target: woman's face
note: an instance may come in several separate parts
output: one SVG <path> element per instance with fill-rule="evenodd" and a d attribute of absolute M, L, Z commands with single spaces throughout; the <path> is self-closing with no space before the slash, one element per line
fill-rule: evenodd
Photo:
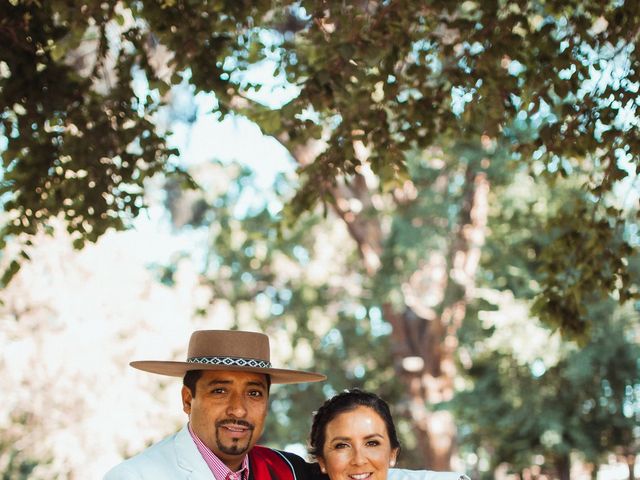
<path fill-rule="evenodd" d="M 388 468 L 394 465 L 398 450 L 392 449 L 385 422 L 376 411 L 366 406 L 359 406 L 355 409 L 340 414 L 328 423 L 326 427 L 325 443 L 319 456 L 318 461 L 323 471 L 327 473 L 331 480 L 386 480 Z"/>

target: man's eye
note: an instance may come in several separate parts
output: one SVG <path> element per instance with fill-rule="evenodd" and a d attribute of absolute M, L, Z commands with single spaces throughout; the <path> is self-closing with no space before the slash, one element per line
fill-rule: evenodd
<path fill-rule="evenodd" d="M 223 388 L 215 388 L 211 390 L 212 395 L 213 394 L 223 394 L 227 391 Z"/>
<path fill-rule="evenodd" d="M 263 396 L 263 392 L 256 390 L 254 391 L 249 392 L 249 396 L 254 397 L 261 397 Z"/>

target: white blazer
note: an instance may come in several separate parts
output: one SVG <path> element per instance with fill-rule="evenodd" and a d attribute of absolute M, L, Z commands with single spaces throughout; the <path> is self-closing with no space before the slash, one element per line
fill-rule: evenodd
<path fill-rule="evenodd" d="M 467 476 L 463 474 L 454 472 L 440 472 L 423 470 L 390 469 L 386 480 L 470 480 Z"/>
<path fill-rule="evenodd" d="M 190 480 L 211 480 L 214 476 L 198 450 L 185 425 L 180 431 L 166 438 L 127 460 L 116 466 L 107 473 L 103 480 L 177 480 L 181 479 Z"/>
<path fill-rule="evenodd" d="M 198 450 L 189 433 L 186 424 L 180 431 L 153 445 L 139 454 L 117 465 L 105 475 L 104 480 L 212 480 L 214 476 Z M 420 470 L 389 469 L 388 480 L 470 480 L 463 475 L 451 472 L 436 472 Z"/>

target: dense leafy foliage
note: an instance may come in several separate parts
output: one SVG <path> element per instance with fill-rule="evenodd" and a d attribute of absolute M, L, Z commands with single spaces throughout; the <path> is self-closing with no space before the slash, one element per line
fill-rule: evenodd
<path fill-rule="evenodd" d="M 640 386 L 637 305 L 591 296 L 582 303 L 591 328 L 591 337 L 582 344 L 564 341 L 529 314 L 529 308 L 536 298 L 538 281 L 545 275 L 536 252 L 554 238 L 538 232 L 549 216 L 583 198 L 583 190 L 565 183 L 553 188 L 523 172 L 514 176 L 504 166 L 505 157 L 496 153 L 488 170 L 494 182 L 487 240 L 475 291 L 457 336 L 461 375 L 456 379 L 462 391 L 451 400 L 430 398 L 429 413 L 452 409 L 456 414 L 460 454 L 473 468 L 482 463 L 477 478 L 494 478 L 495 469 L 502 465 L 517 473 L 536 466 L 555 478 L 565 478 L 575 454 L 595 469 L 611 454 L 632 458 L 638 450 L 638 394 Z M 464 197 L 459 178 L 465 174 L 460 160 L 436 168 L 441 157 L 426 159 L 417 155 L 409 161 L 409 171 L 416 186 L 434 185 L 445 171 L 449 181 L 441 188 L 419 188 L 413 200 L 379 214 L 389 226 L 380 274 L 367 276 L 353 249 L 346 247 L 342 222 L 334 216 L 308 215 L 285 233 L 266 204 L 237 216 L 236 207 L 254 181 L 248 172 L 241 173 L 224 194 L 196 197 L 170 194 L 169 202 L 191 202 L 189 225 L 208 231 L 209 242 L 203 272 L 211 292 L 211 302 L 228 301 L 238 328 L 257 318 L 264 330 L 275 336 L 285 331 L 288 345 L 278 344 L 279 350 L 313 350 L 314 367 L 329 374 L 326 384 L 276 390 L 266 439 L 275 444 L 305 442 L 309 424 L 308 410 L 336 391 L 353 385 L 375 390 L 392 402 L 404 443 L 403 466 L 424 466 L 424 455 L 416 441 L 410 403 L 399 375 L 395 375 L 389 351 L 405 347 L 394 339 L 391 326 L 381 314 L 385 302 L 409 304 L 414 313 L 402 327 L 413 333 L 431 329 L 444 302 L 433 298 L 441 292 L 432 284 L 418 300 L 406 292 L 428 259 L 450 242 Z M 473 143 L 457 142 L 451 149 L 454 157 L 473 164 L 485 157 Z M 631 281 L 638 283 L 638 256 L 630 260 Z M 281 177 L 273 189 L 286 195 L 288 184 Z M 444 295 L 455 295 L 456 283 Z M 167 270 L 167 282 L 174 276 Z"/>
<path fill-rule="evenodd" d="M 402 409 L 395 408 L 401 399 L 401 385 L 395 377 L 389 354 L 390 344 L 388 325 L 381 318 L 380 303 L 370 291 L 368 281 L 358 272 L 355 248 L 346 248 L 345 233 L 335 218 L 325 219 L 318 215 L 307 216 L 285 235 L 280 231 L 278 218 L 273 215 L 266 204 L 261 204 L 238 217 L 237 206 L 252 187 L 255 178 L 249 170 L 241 169 L 233 179 L 232 169 L 214 163 L 209 167 L 220 177 L 231 175 L 232 181 L 227 189 L 210 198 L 199 196 L 168 195 L 168 207 L 173 210 L 181 203 L 187 203 L 192 216 L 182 218 L 190 227 L 207 230 L 209 242 L 206 246 L 205 262 L 202 266 L 203 282 L 210 294 L 210 304 L 199 313 L 205 317 L 221 302 L 228 303 L 236 328 L 249 328 L 257 322 L 262 330 L 271 336 L 276 356 L 292 352 L 291 358 L 300 362 L 314 361 L 308 368 L 328 373 L 328 380 L 320 384 L 289 385 L 274 389 L 271 398 L 272 409 L 262 441 L 278 446 L 297 443 L 306 445 L 311 423 L 310 413 L 328 397 L 344 389 L 357 387 L 377 392 L 391 403 L 405 432 L 409 430 Z M 167 264 L 157 272 L 167 285 L 175 281 L 175 272 Z M 420 452 L 406 452 L 404 461 L 420 465 Z M 275 191 L 290 189 L 284 178 L 279 178 L 274 186 Z M 184 252 L 185 257 L 194 252 Z"/>
<path fill-rule="evenodd" d="M 274 190 L 290 203 L 278 218 L 268 208 L 237 216 L 232 209 L 251 181 L 242 174 L 231 190 L 213 198 L 206 182 L 193 211 L 192 227 L 209 229 L 210 241 L 201 271 L 214 305 L 227 300 L 239 328 L 251 317 L 276 338 L 286 337 L 290 356 L 301 365 L 313 355 L 317 368 L 331 373 L 331 384 L 275 395 L 273 438 L 295 428 L 299 439 L 305 435 L 308 408 L 335 389 L 358 384 L 398 401 L 397 412 L 416 437 L 414 464 L 447 465 L 454 444 L 442 447 L 438 464 L 429 437 L 429 421 L 444 411 L 455 390 L 457 342 L 465 343 L 472 384 L 464 398 L 476 406 L 492 394 L 497 404 L 482 405 L 492 423 L 469 417 L 463 434 L 478 448 L 491 448 L 516 469 L 528 463 L 534 450 L 561 468 L 568 451 L 581 451 L 591 460 L 637 437 L 619 406 L 637 393 L 636 339 L 624 337 L 620 310 L 639 297 L 637 270 L 637 181 L 640 147 L 637 124 L 640 9 L 638 2 L 611 0 L 606 2 L 513 0 L 473 2 L 397 0 L 380 2 L 123 0 L 118 2 L 9 0 L 0 4 L 0 105 L 2 164 L 0 195 L 5 211 L 0 241 L 22 242 L 21 257 L 29 258 L 31 236 L 62 216 L 77 248 L 112 228 L 123 229 L 144 205 L 145 181 L 156 173 L 182 173 L 171 181 L 170 199 L 180 199 L 185 187 L 195 185 L 180 168 L 163 116 L 177 86 L 213 95 L 216 115 L 244 115 L 279 141 L 299 165 L 299 183 L 293 193 L 280 181 Z M 559 352 L 557 361 L 533 376 L 531 362 L 513 362 L 514 351 L 495 348 L 496 339 L 471 320 L 487 306 L 477 307 L 476 270 L 482 260 L 478 286 L 511 294 L 551 327 L 580 338 L 586 349 Z M 261 103 L 259 89 L 287 90 L 290 99 L 279 105 Z M 318 219 L 313 206 L 322 201 L 330 214 Z M 256 69 L 272 69 L 269 79 L 254 80 Z M 420 360 L 423 367 L 408 371 L 403 360 Z M 16 259 L 7 268 L 5 284 L 20 266 Z M 526 409 L 550 414 L 536 422 Z M 575 402 L 596 407 L 574 411 L 568 406 Z M 494 347 L 480 353 L 472 349 L 486 341 Z M 535 386 L 541 393 L 530 399 L 522 393 Z M 450 427 L 439 439 L 452 440 L 456 432 Z M 585 364 L 593 375 L 585 377 L 578 366 Z M 533 324 L 527 313 L 520 312 L 522 323 Z M 482 443 L 496 433 L 496 445 Z M 564 392 L 565 382 L 580 391 Z M 161 277 L 171 284 L 170 268 Z"/>
<path fill-rule="evenodd" d="M 7 213 L 2 237 L 24 233 L 33 236 L 41 225 L 49 225 L 52 217 L 64 216 L 77 247 L 81 247 L 85 240 L 94 241 L 109 228 L 123 229 L 143 206 L 142 189 L 144 179 L 166 167 L 166 159 L 171 152 L 150 118 L 158 105 L 151 95 L 136 95 L 133 79 L 137 68 L 153 72 L 141 52 L 145 38 L 139 28 L 129 28 L 117 41 L 120 47 L 114 50 L 107 32 L 116 15 L 113 5 L 96 3 L 79 8 L 63 2 L 3 2 L 0 8 L 1 58 L 0 103 L 2 107 L 2 132 L 6 141 L 3 151 L 3 176 L 0 190 Z"/>
<path fill-rule="evenodd" d="M 537 309 L 542 316 L 570 331 L 583 331 L 581 299 L 595 289 L 604 294 L 613 291 L 622 299 L 639 295 L 629 282 L 624 259 L 629 253 L 629 243 L 620 239 L 620 207 L 597 202 L 621 180 L 637 173 L 640 144 L 635 117 L 639 76 L 637 40 L 640 29 L 640 6 L 633 1 L 557 2 L 506 0 L 488 2 L 414 1 L 332 3 L 308 1 L 259 2 L 174 0 L 68 3 L 15 0 L 3 3 L 0 12 L 0 101 L 4 138 L 2 191 L 8 215 L 3 235 L 31 234 L 53 216 L 65 216 L 79 246 L 100 236 L 108 227 L 123 228 L 142 206 L 141 189 L 145 178 L 160 170 L 173 171 L 164 133 L 157 130 L 153 115 L 167 99 L 170 86 L 187 81 L 195 90 L 215 93 L 218 113 L 240 112 L 258 123 L 265 133 L 276 136 L 300 163 L 303 182 L 289 208 L 289 220 L 294 221 L 319 200 L 334 202 L 333 190 L 341 178 L 354 179 L 366 165 L 379 177 L 385 190 L 407 179 L 406 152 L 443 143 L 444 136 L 506 143 L 515 161 L 529 166 L 534 174 L 554 178 L 583 172 L 588 198 L 574 207 L 581 215 L 563 214 L 542 227 L 554 236 L 542 255 L 547 276 Z M 275 86 L 249 80 L 252 68 L 265 65 L 273 67 L 275 82 L 296 87 L 299 94 L 275 110 L 251 100 L 254 90 Z M 19 267 L 14 263 L 5 280 Z"/>
<path fill-rule="evenodd" d="M 581 299 L 580 306 L 591 328 L 589 339 L 580 344 L 561 341 L 559 337 L 526 315 L 527 304 L 535 299 L 536 285 L 547 272 L 539 266 L 538 252 L 552 239 L 555 232 L 541 233 L 539 226 L 544 218 L 579 202 L 584 192 L 568 185 L 552 188 L 520 178 L 519 182 L 528 188 L 516 189 L 513 184 L 494 190 L 501 200 L 494 210 L 489 226 L 492 231 L 484 251 L 483 270 L 478 277 L 478 285 L 483 291 L 474 302 L 459 334 L 465 367 L 461 373 L 470 381 L 452 403 L 461 427 L 459 431 L 461 448 L 487 462 L 488 467 L 480 477 L 494 478 L 493 470 L 502 464 L 519 474 L 535 465 L 554 478 L 568 478 L 571 460 L 577 458 L 592 466 L 595 474 L 605 455 L 614 454 L 623 459 L 636 457 L 640 443 L 638 397 L 640 390 L 640 353 L 638 340 L 637 305 L 627 301 L 621 308 L 613 299 L 603 299 L 596 293 Z M 631 256 L 629 270 L 634 282 L 638 281 L 640 256 Z"/>
<path fill-rule="evenodd" d="M 474 453 L 488 461 L 490 466 L 485 478 L 493 478 L 492 470 L 505 463 L 516 473 L 537 463 L 556 478 L 567 478 L 571 455 L 579 453 L 585 461 L 597 467 L 609 453 L 631 458 L 637 454 L 639 442 L 637 427 L 640 413 L 637 407 L 640 380 L 639 349 L 632 330 L 634 312 L 617 311 L 610 303 L 592 307 L 592 315 L 598 315 L 600 319 L 589 343 L 580 349 L 567 346 L 555 352 L 541 351 L 529 362 L 523 364 L 520 353 L 504 345 L 497 349 L 476 348 L 472 367 L 468 372 L 474 387 L 459 394 L 454 402 L 460 423 L 461 445 L 463 450 Z M 545 368 L 545 356 L 558 356 Z M 534 460 L 537 454 L 544 460 Z"/>

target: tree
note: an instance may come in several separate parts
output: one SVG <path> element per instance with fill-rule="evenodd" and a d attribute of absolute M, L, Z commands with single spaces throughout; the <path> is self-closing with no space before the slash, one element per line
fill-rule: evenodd
<path fill-rule="evenodd" d="M 536 254 L 550 238 L 539 227 L 546 216 L 555 216 L 554 211 L 576 203 L 582 192 L 565 184 L 551 188 L 520 178 L 517 184 L 495 189 L 500 198 L 489 222 L 490 231 L 478 280 L 479 296 L 469 307 L 469 313 L 459 335 L 464 369 L 461 373 L 470 381 L 452 402 L 460 425 L 461 444 L 467 451 L 484 458 L 490 465 L 485 478 L 494 478 L 493 470 L 502 463 L 517 473 L 530 469 L 536 456 L 538 467 L 547 470 L 555 478 L 569 478 L 572 457 L 578 452 L 583 460 L 593 466 L 593 478 L 606 455 L 615 454 L 622 458 L 635 458 L 638 450 L 638 410 L 636 406 L 639 383 L 637 305 L 627 301 L 622 307 L 613 299 L 600 300 L 596 294 L 582 300 L 586 314 L 594 319 L 589 339 L 583 343 L 561 342 L 558 334 L 529 317 L 529 306 L 534 300 L 538 275 L 544 274 Z M 630 271 L 636 283 L 640 256 L 630 257 Z"/>
<path fill-rule="evenodd" d="M 200 326 L 192 320 L 199 293 L 196 279 L 182 268 L 175 274 L 175 286 L 171 290 L 156 281 L 140 259 L 140 251 L 149 247 L 131 232 L 104 235 L 98 243 L 79 252 L 73 249 L 68 235 L 61 226 L 50 236 L 41 234 L 34 238 L 33 258 L 0 294 L 0 386 L 4 394 L 0 414 L 0 477 L 8 479 L 99 478 L 116 463 L 176 430 L 185 418 L 179 407 L 179 380 L 139 374 L 127 364 L 134 358 L 160 358 L 174 352 L 182 352 L 190 332 Z M 218 315 L 221 328 L 226 319 Z M 159 241 L 157 232 L 152 241 Z"/>
<path fill-rule="evenodd" d="M 607 455 L 614 454 L 625 462 L 638 454 L 639 442 L 637 428 L 639 411 L 636 406 L 640 373 L 638 363 L 639 347 L 633 309 L 616 309 L 613 302 L 592 306 L 591 312 L 602 319 L 588 344 L 581 348 L 565 344 L 560 348 L 549 332 L 539 327 L 537 331 L 523 325 L 531 320 L 521 318 L 496 320 L 492 327 L 474 330 L 481 335 L 468 334 L 466 340 L 476 342 L 471 359 L 473 365 L 467 370 L 472 382 L 466 390 L 458 394 L 454 402 L 461 433 L 461 444 L 467 453 L 473 452 L 488 460 L 490 469 L 478 477 L 494 478 L 494 470 L 502 463 L 518 474 L 536 464 L 556 478 L 570 479 L 571 457 L 578 454 L 593 467 L 593 479 Z M 494 329 L 510 328 L 511 342 L 499 344 L 491 334 Z M 526 345 L 523 351 L 518 351 L 513 344 Z M 522 336 L 520 342 L 513 342 L 513 336 Z M 534 461 L 536 456 L 544 460 Z"/>
<path fill-rule="evenodd" d="M 540 225 L 550 238 L 538 255 L 541 272 L 536 313 L 571 334 L 584 334 L 591 321 L 582 309 L 582 297 L 616 294 L 622 302 L 639 294 L 626 268 L 634 247 L 625 236 L 626 218 L 608 196 L 618 182 L 633 175 L 640 146 L 637 129 L 631 128 L 636 107 L 638 6 L 619 2 L 435 2 L 429 5 L 414 1 L 366 2 L 349 5 L 320 2 L 220 2 L 197 4 L 168 0 L 155 2 L 90 3 L 78 13 L 59 1 L 42 6 L 29 1 L 6 4 L 0 31 L 8 41 L 2 56 L 5 65 L 2 82 L 3 126 L 7 141 L 4 192 L 12 196 L 6 207 L 13 212 L 5 234 L 27 233 L 59 211 L 76 221 L 69 224 L 81 244 L 137 210 L 136 191 L 123 188 L 126 184 L 141 185 L 143 178 L 166 165 L 169 151 L 148 121 L 165 99 L 162 91 L 183 80 L 197 91 L 215 92 L 218 113 L 236 112 L 247 116 L 282 143 L 301 167 L 302 183 L 283 218 L 291 226 L 319 200 L 342 219 L 360 254 L 361 272 L 382 300 L 381 310 L 392 326 L 392 358 L 410 393 L 407 397 L 420 445 L 430 467 L 447 468 L 453 447 L 453 422 L 446 412 L 429 412 L 427 405 L 452 398 L 457 333 L 473 293 L 478 263 L 485 238 L 491 187 L 513 168 L 555 181 L 563 175 L 579 181 L 589 193 L 575 198 L 577 217 L 566 211 Z M 248 83 L 246 73 L 262 62 L 272 62 L 278 77 L 300 89 L 296 98 L 274 110 L 252 100 L 252 90 L 270 85 Z M 55 146 L 55 153 L 45 156 L 47 168 L 31 169 L 29 162 L 38 150 L 29 141 L 34 124 L 37 132 L 53 130 L 44 144 Z M 92 181 L 96 157 L 105 159 L 98 174 L 105 184 L 94 207 L 71 186 Z M 96 32 L 98 48 L 84 77 L 73 65 L 86 32 Z M 54 86 L 97 108 L 79 108 L 84 103 L 60 102 L 51 110 L 39 93 Z M 106 137 L 110 142 L 99 156 L 78 155 L 73 145 L 101 145 Z M 440 208 L 432 225 L 419 207 L 427 196 Z M 384 213 L 396 207 L 403 216 L 388 229 Z M 146 79 L 151 91 L 135 91 L 129 79 Z M 10 88 L 23 78 L 36 79 L 35 89 Z M 411 236 L 422 249 L 403 250 Z M 60 199 L 41 209 L 42 196 Z M 424 235 L 425 225 L 432 227 L 434 238 Z M 21 46 L 31 55 L 15 55 Z M 103 62 L 110 51 L 114 64 Z"/>
<path fill-rule="evenodd" d="M 202 175 L 233 179 L 223 190 L 203 192 L 202 197 L 180 195 L 179 185 L 169 185 L 168 206 L 172 211 L 191 212 L 191 216 L 173 217 L 207 233 L 206 254 L 196 253 L 195 258 L 204 258 L 202 269 L 204 284 L 208 288 L 210 305 L 204 306 L 200 314 L 216 318 L 214 312 L 223 309 L 232 312 L 233 328 L 249 328 L 256 322 L 271 336 L 273 353 L 300 367 L 326 372 L 328 381 L 318 384 L 291 385 L 272 391 L 268 424 L 261 441 L 281 447 L 290 443 L 306 444 L 311 424 L 311 413 L 330 395 L 347 388 L 359 387 L 378 392 L 393 405 L 402 397 L 401 385 L 394 379 L 395 373 L 389 355 L 388 325 L 383 321 L 380 305 L 358 268 L 356 247 L 350 245 L 348 234 L 343 224 L 336 217 L 325 218 L 317 214 L 308 216 L 285 234 L 279 229 L 279 221 L 266 203 L 259 203 L 239 216 L 238 205 L 245 202 L 253 189 L 255 177 L 249 170 L 212 163 L 190 173 L 198 180 Z M 280 194 L 291 189 L 288 179 L 279 177 L 273 189 Z M 162 276 L 169 285 L 173 280 L 172 267 L 168 265 Z M 404 461 L 421 460 L 416 458 L 406 454 Z M 194 251 L 185 251 L 184 256 L 194 255 Z M 406 421 L 398 419 L 407 431 Z"/>
<path fill-rule="evenodd" d="M 32 234 L 52 217 L 63 214 L 78 246 L 97 238 L 110 227 L 123 228 L 143 205 L 140 194 L 144 179 L 161 169 L 176 171 L 163 137 L 151 123 L 158 108 L 168 99 L 162 95 L 172 84 L 188 81 L 196 91 L 214 92 L 219 113 L 240 112 L 258 123 L 265 132 L 278 138 L 300 164 L 305 180 L 291 204 L 291 219 L 320 200 L 336 205 L 340 177 L 357 186 L 366 165 L 380 178 L 383 189 L 406 179 L 405 151 L 437 145 L 442 135 L 497 139 L 510 132 L 517 118 L 530 124 L 529 134 L 510 138 L 515 158 L 529 165 L 534 157 L 543 163 L 539 174 L 554 177 L 585 169 L 585 186 L 598 198 L 638 167 L 638 129 L 633 128 L 638 78 L 636 42 L 640 31 L 640 16 L 635 2 L 525 2 L 510 0 L 477 3 L 439 2 L 427 5 L 411 0 L 330 5 L 326 2 L 220 2 L 196 4 L 173 0 L 109 3 L 88 1 L 79 9 L 60 0 L 42 4 L 29 0 L 16 0 L 2 4 L 1 97 L 3 131 L 6 141 L 2 192 L 11 215 L 2 235 Z M 251 100 L 251 90 L 269 86 L 248 83 L 243 73 L 269 60 L 282 80 L 299 88 L 298 97 L 274 111 Z M 593 288 L 590 282 L 563 287 L 552 270 L 540 311 L 564 327 L 567 316 L 582 318 L 575 303 L 564 301 Z M 618 284 L 595 279 L 603 293 L 614 290 L 624 298 L 638 294 L 627 282 L 624 265 L 613 265 L 606 254 L 598 273 L 612 269 Z M 563 236 L 547 251 L 552 266 L 566 257 L 569 242 Z M 581 228 L 607 235 L 612 228 L 586 216 Z M 628 256 L 628 244 L 619 244 L 611 253 L 615 258 Z M 609 209 L 604 217 L 616 219 L 621 212 Z M 150 88 L 135 88 L 136 78 Z M 6 279 L 20 267 L 16 261 Z"/>
<path fill-rule="evenodd" d="M 418 156 L 414 159 L 412 176 L 417 185 L 438 184 L 430 189 L 417 189 L 412 182 L 406 182 L 405 191 L 395 191 L 397 197 L 406 196 L 401 211 L 391 208 L 394 198 L 378 196 L 371 204 L 360 208 L 368 223 L 350 224 L 351 213 L 347 211 L 337 218 L 351 237 L 357 234 L 356 251 L 364 262 L 354 263 L 354 258 L 344 259 L 344 247 L 332 262 L 338 266 L 330 269 L 326 260 L 322 277 L 328 285 L 333 285 L 332 274 L 353 284 L 342 289 L 359 291 L 354 300 L 366 312 L 375 311 L 391 324 L 392 340 L 385 357 L 395 365 L 396 374 L 413 390 L 403 400 L 402 414 L 411 419 L 421 461 L 440 469 L 448 468 L 449 459 L 455 448 L 453 420 L 447 411 L 429 412 L 429 405 L 451 399 L 454 393 L 455 361 L 455 333 L 464 315 L 465 306 L 472 293 L 472 275 L 478 259 L 478 237 L 484 234 L 482 228 L 471 230 L 466 224 L 474 204 L 469 192 L 474 186 L 473 176 L 466 173 L 483 157 L 468 145 L 458 151 L 466 163 L 452 161 L 441 152 L 428 159 Z M 312 226 L 303 221 L 292 231 L 280 232 L 287 240 L 278 240 L 276 219 L 265 209 L 244 219 L 230 218 L 229 208 L 238 200 L 225 196 L 211 198 L 210 214 L 196 217 L 212 230 L 212 242 L 205 273 L 211 276 L 210 284 L 213 298 L 222 297 L 235 306 L 267 295 L 273 303 L 281 294 L 290 299 L 279 309 L 288 311 L 284 318 L 294 318 L 299 332 L 313 331 L 320 337 L 312 342 L 317 358 L 323 356 L 317 345 L 324 332 L 305 325 L 310 319 L 303 313 L 315 304 L 338 315 L 338 321 L 324 320 L 326 325 L 336 324 L 337 331 L 352 331 L 353 327 L 342 323 L 353 314 L 341 314 L 346 299 L 338 300 L 345 293 L 334 293 L 328 297 L 279 280 L 269 258 L 292 251 L 290 263 L 300 262 L 295 251 L 314 251 L 307 243 L 321 235 L 316 233 L 307 239 Z M 378 343 L 369 337 L 369 346 L 362 348 L 362 338 L 343 353 L 335 350 L 334 355 L 358 356 L 372 353 L 370 345 Z M 251 188 L 244 176 L 238 179 L 234 195 Z M 335 369 L 335 362 L 326 364 L 333 377 L 340 378 L 342 374 Z M 440 276 L 433 282 L 427 277 L 431 268 L 439 270 Z M 323 223 L 313 228 L 332 230 L 338 227 Z M 267 331 L 278 320 L 265 319 Z M 317 289 L 335 290 L 316 281 Z M 426 226 L 430 227 L 430 237 L 420 234 Z M 302 296 L 305 307 L 293 309 Z M 380 264 L 373 267 L 367 262 L 376 259 Z M 331 297 L 336 307 L 325 306 Z M 437 425 L 440 430 L 436 436 L 431 425 Z M 366 184 L 361 184 L 361 193 L 367 193 Z M 500 162 L 490 169 L 500 171 Z M 449 280 L 449 270 L 453 270 L 454 280 Z M 344 206 L 347 196 L 337 201 Z M 293 343 L 299 337 L 291 331 Z M 337 244 L 343 247 L 345 240 L 338 240 Z M 430 263 L 424 260 L 430 251 Z M 285 189 L 276 185 L 276 192 Z M 469 250 L 471 260 L 465 260 Z"/>

